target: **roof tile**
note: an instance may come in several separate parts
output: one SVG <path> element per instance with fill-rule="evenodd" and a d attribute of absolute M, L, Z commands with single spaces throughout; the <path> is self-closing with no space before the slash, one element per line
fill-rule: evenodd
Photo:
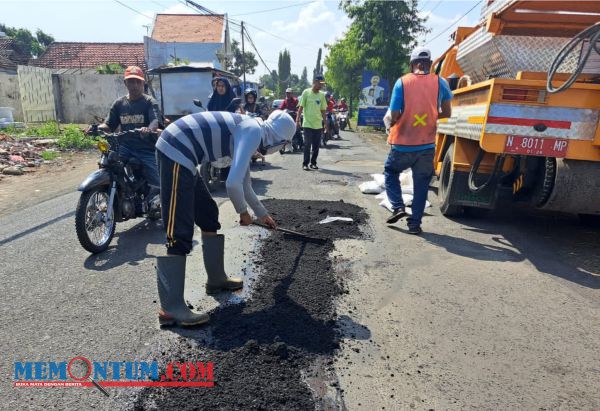
<path fill-rule="evenodd" d="M 91 43 L 69 42 L 53 42 L 39 58 L 30 60 L 30 64 L 33 65 L 55 69 L 66 68 L 94 68 L 98 66 L 112 63 L 116 63 L 125 67 L 131 65 L 136 65 L 146 69 L 143 43 Z"/>
<path fill-rule="evenodd" d="M 222 36 L 224 24 L 224 15 L 205 15 L 183 14 L 157 14 L 152 32 L 151 38 L 161 42 L 220 43 L 222 40 Z"/>

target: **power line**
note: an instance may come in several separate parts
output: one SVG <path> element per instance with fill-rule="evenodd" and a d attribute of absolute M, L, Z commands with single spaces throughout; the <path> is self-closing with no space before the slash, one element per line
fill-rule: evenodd
<path fill-rule="evenodd" d="M 313 0 L 314 1 L 309 1 L 281 7 L 263 10 L 248 13 L 232 15 L 232 17 L 244 16 L 256 14 L 269 12 L 289 8 L 296 7 L 316 2 Z"/>
<path fill-rule="evenodd" d="M 439 0 L 437 4 L 430 10 L 429 9 L 429 13 L 432 13 L 442 2 L 442 0 Z"/>
<path fill-rule="evenodd" d="M 113 0 L 117 3 L 125 7 L 134 12 L 147 18 L 152 20 L 153 18 L 148 16 L 145 14 L 133 8 L 122 2 L 118 0 Z"/>
<path fill-rule="evenodd" d="M 262 29 L 252 24 L 246 22 L 247 25 L 252 27 L 257 30 L 276 38 L 282 40 L 291 44 L 299 46 L 304 48 L 313 50 L 314 48 L 307 45 L 302 44 L 290 41 L 290 40 L 279 36 Z"/>
<path fill-rule="evenodd" d="M 423 45 L 425 46 L 427 45 L 440 36 L 450 29 L 472 11 L 480 4 L 481 4 L 483 0 L 480 0 L 470 9 L 459 18 L 457 19 L 453 22 L 447 27 Z"/>
<path fill-rule="evenodd" d="M 268 71 L 271 76 L 272 71 L 271 70 L 267 65 L 262 57 L 258 51 L 258 50 L 253 41 L 250 37 L 246 29 L 242 32 L 242 36 L 244 36 L 245 35 L 248 40 L 253 48 L 256 52 L 260 60 Z M 244 56 L 243 56 L 244 58 L 246 57 Z"/>

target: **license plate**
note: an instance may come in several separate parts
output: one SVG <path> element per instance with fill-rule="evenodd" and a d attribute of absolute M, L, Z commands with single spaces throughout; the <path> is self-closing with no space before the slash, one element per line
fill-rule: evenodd
<path fill-rule="evenodd" d="M 537 137 L 513 136 L 507 136 L 504 152 L 508 153 L 551 157 L 565 157 L 567 152 L 568 144 L 568 140 Z"/>

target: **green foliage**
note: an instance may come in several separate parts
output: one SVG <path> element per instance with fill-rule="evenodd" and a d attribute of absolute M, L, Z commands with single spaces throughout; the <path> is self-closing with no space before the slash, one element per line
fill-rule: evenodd
<path fill-rule="evenodd" d="M 278 96 L 282 96 L 285 92 L 286 88 L 291 87 L 291 57 L 289 51 L 285 49 L 279 53 L 278 66 L 279 79 L 276 91 Z"/>
<path fill-rule="evenodd" d="M 347 97 L 352 112 L 353 102 L 359 96 L 362 73 L 364 67 L 363 56 L 363 47 L 358 41 L 358 31 L 355 26 L 351 26 L 345 37 L 337 42 L 333 45 L 327 45 L 329 52 L 325 60 L 325 64 L 327 68 L 325 75 L 328 89 L 336 91 L 337 98 Z"/>
<path fill-rule="evenodd" d="M 394 1 L 376 1 L 342 0 L 340 6 L 352 20 L 351 28 L 355 30 L 355 40 L 362 49 L 362 60 L 366 68 L 374 71 L 391 82 L 402 75 L 406 70 L 410 53 L 417 43 L 416 39 L 422 33 L 426 32 L 424 25 L 425 19 L 418 16 L 418 0 Z"/>
<path fill-rule="evenodd" d="M 85 136 L 82 130 L 76 125 L 71 125 L 64 126 L 63 134 L 59 136 L 57 142 L 58 146 L 62 149 L 87 149 L 93 147 L 96 141 L 93 138 Z"/>
<path fill-rule="evenodd" d="M 299 91 L 302 91 L 307 88 L 310 87 L 310 83 L 308 79 L 307 72 L 307 68 L 306 65 L 303 69 L 302 74 L 299 81 L 298 85 Z"/>
<path fill-rule="evenodd" d="M 43 32 L 42 30 L 38 29 L 35 36 L 27 29 L 10 27 L 0 23 L 0 31 L 2 31 L 9 37 L 15 40 L 15 48 L 20 52 L 30 57 L 39 57 L 44 52 L 48 45 L 54 41 L 53 37 Z"/>
<path fill-rule="evenodd" d="M 55 151 L 46 150 L 41 153 L 41 157 L 45 160 L 47 161 L 51 161 L 59 157 L 60 155 L 60 153 L 56 151 Z"/>
<path fill-rule="evenodd" d="M 175 57 L 167 64 L 170 66 L 175 66 L 188 65 L 190 64 L 190 60 L 188 59 L 182 59 Z"/>
<path fill-rule="evenodd" d="M 362 73 L 363 69 L 370 69 L 388 80 L 392 83 L 406 71 L 410 53 L 415 46 L 417 37 L 426 30 L 423 24 L 425 20 L 418 16 L 418 0 L 392 1 L 341 0 L 340 7 L 353 20 L 345 37 L 330 45 L 326 45 L 330 52 L 325 60 L 326 71 L 325 76 L 329 88 L 336 90 L 337 97 L 345 97 L 349 100 L 351 111 L 360 91 Z M 316 71 L 320 63 L 318 58 Z"/>
<path fill-rule="evenodd" d="M 313 71 L 313 77 L 319 74 L 322 74 L 322 67 L 321 62 L 322 54 L 322 50 L 323 49 L 319 48 L 318 53 L 316 65 L 314 70 Z"/>
<path fill-rule="evenodd" d="M 60 134 L 60 130 L 56 122 L 48 122 L 36 127 L 31 127 L 27 130 L 29 135 L 43 137 L 55 137 Z"/>
<path fill-rule="evenodd" d="M 109 64 L 101 65 L 96 67 L 96 72 L 99 74 L 119 74 L 124 73 L 125 68 L 120 65 L 121 64 L 115 63 L 107 63 Z"/>
<path fill-rule="evenodd" d="M 240 47 L 240 43 L 236 40 L 233 40 L 231 44 L 233 57 L 232 62 L 228 66 L 228 70 L 235 74 L 237 76 L 242 78 L 244 71 L 243 65 L 245 56 L 245 70 L 246 74 L 254 74 L 257 66 L 258 66 L 258 61 L 257 61 L 254 53 L 245 50 L 242 55 L 242 51 Z"/>

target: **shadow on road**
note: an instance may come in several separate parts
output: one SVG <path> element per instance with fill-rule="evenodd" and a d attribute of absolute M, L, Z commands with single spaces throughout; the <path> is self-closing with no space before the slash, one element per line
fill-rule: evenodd
<path fill-rule="evenodd" d="M 148 257 L 156 257 L 147 253 L 147 246 L 150 244 L 160 244 L 165 242 L 165 234 L 163 229 L 161 220 L 155 221 L 144 219 L 144 220 L 127 230 L 115 234 L 115 238 L 112 245 L 105 252 L 94 255 L 90 255 L 85 261 L 83 266 L 87 269 L 97 271 L 105 271 L 126 264 L 134 266 Z"/>
<path fill-rule="evenodd" d="M 490 235 L 494 241 L 503 246 L 509 246 L 516 250 L 516 254 L 532 263 L 538 271 L 564 279 L 588 288 L 600 289 L 600 255 L 597 251 L 600 247 L 600 229 L 583 226 L 573 217 L 559 214 L 544 214 L 527 210 L 510 209 L 491 213 L 484 218 L 462 218 L 458 221 L 468 231 Z M 457 245 L 449 245 L 448 250 L 460 251 L 465 240 L 453 238 Z M 423 234 L 429 236 L 433 234 Z"/>

